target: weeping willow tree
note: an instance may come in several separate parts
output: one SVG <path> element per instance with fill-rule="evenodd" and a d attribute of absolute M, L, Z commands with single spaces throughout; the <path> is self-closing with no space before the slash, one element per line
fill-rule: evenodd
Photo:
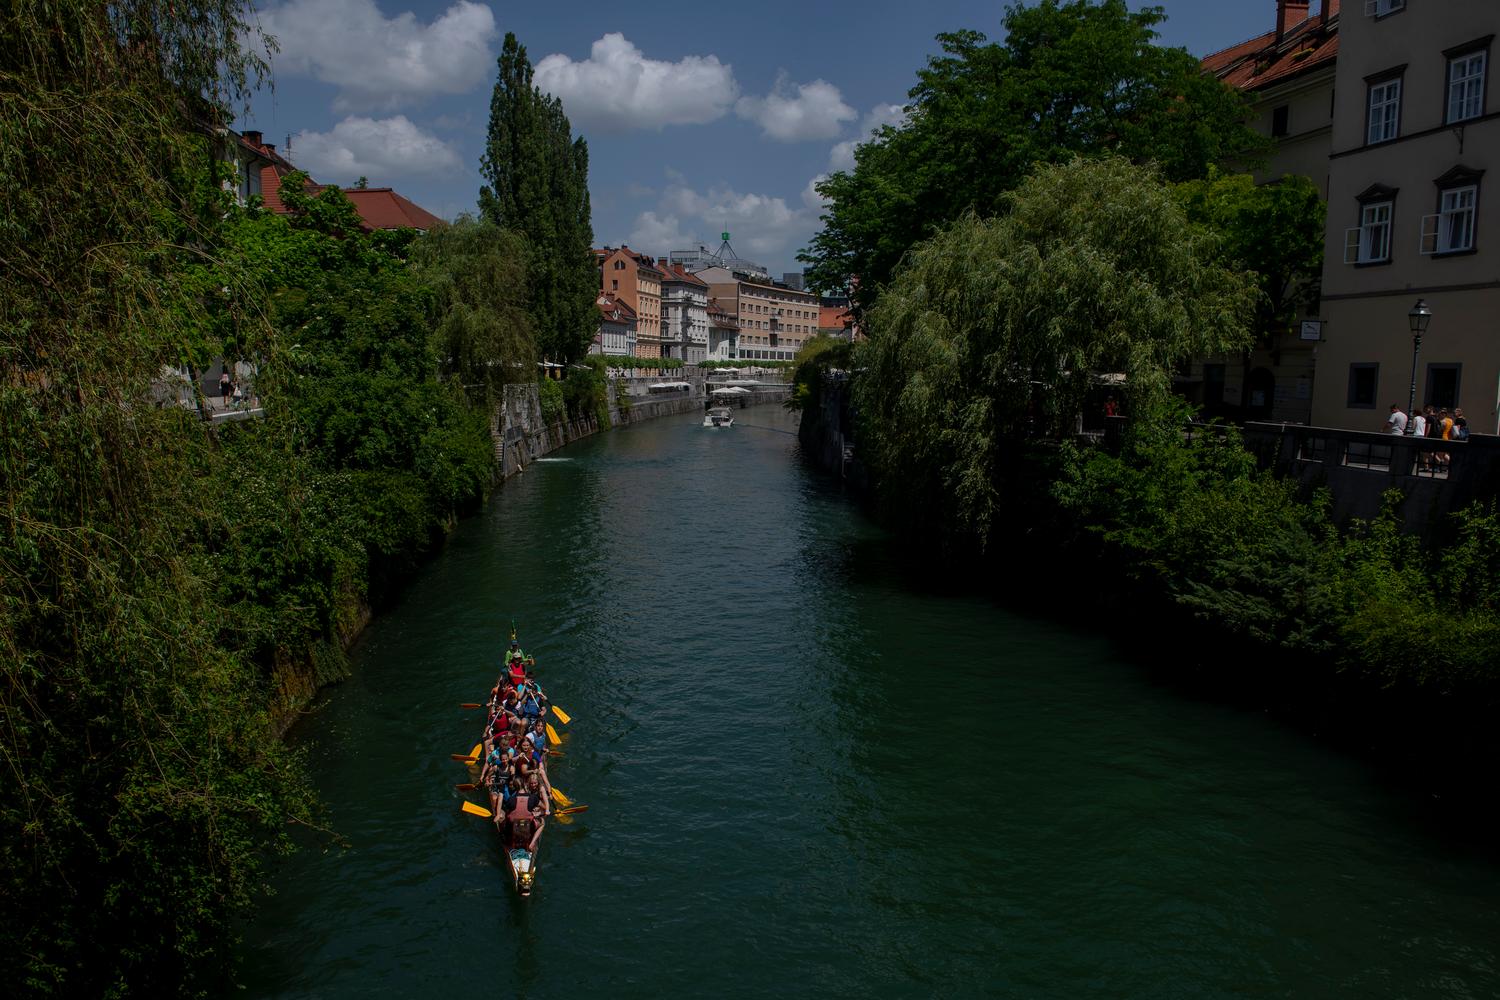
<path fill-rule="evenodd" d="M 0 980 L 13 995 L 180 995 L 204 992 L 220 976 L 231 916 L 257 886 L 255 859 L 269 846 L 284 845 L 289 820 L 307 820 L 311 803 L 295 762 L 274 737 L 255 670 L 214 641 L 220 620 L 199 540 L 224 528 L 198 499 L 224 472 L 197 418 L 157 400 L 163 366 L 179 364 L 199 350 L 213 312 L 234 311 L 253 330 L 255 310 L 237 308 L 237 289 L 227 285 L 209 295 L 178 280 L 182 260 L 212 252 L 210 224 L 224 209 L 212 148 L 222 109 L 243 99 L 263 67 L 241 44 L 256 34 L 246 0 L 15 0 L 0 16 L 0 677 Z"/>
<path fill-rule="evenodd" d="M 1098 373 L 1123 373 L 1133 430 L 1141 435 L 1159 432 L 1174 367 L 1188 357 L 1247 347 L 1257 297 L 1253 277 L 1219 263 L 1216 237 L 1190 224 L 1176 198 L 1153 170 L 1110 158 L 1039 167 L 1009 198 L 1006 214 L 988 220 L 969 214 L 911 251 L 870 315 L 869 340 L 856 355 L 855 367 L 865 369 L 855 381 L 861 450 L 893 514 L 910 523 L 933 524 L 984 544 L 1000 516 L 1027 516 L 1023 510 L 1006 511 L 1005 486 L 1027 441 L 1068 427 Z"/>
<path fill-rule="evenodd" d="M 537 344 L 524 293 L 528 286 L 528 246 L 523 235 L 465 215 L 450 226 L 436 227 L 413 244 L 411 258 L 415 273 L 433 289 L 437 322 L 434 333 L 442 360 L 441 374 L 459 379 L 472 400 L 484 403 L 498 398 L 497 387 L 508 382 L 531 382 L 536 378 Z"/>

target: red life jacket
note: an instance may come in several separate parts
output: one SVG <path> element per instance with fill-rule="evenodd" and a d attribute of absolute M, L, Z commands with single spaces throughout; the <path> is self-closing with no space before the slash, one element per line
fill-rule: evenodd
<path fill-rule="evenodd" d="M 510 847 L 529 848 L 531 839 L 535 832 L 535 821 L 531 813 L 532 796 L 526 793 L 516 795 L 507 818 L 511 832 Z"/>

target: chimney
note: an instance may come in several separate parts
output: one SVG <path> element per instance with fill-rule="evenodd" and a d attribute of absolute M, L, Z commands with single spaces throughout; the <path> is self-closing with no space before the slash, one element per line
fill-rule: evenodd
<path fill-rule="evenodd" d="M 1277 41 L 1282 40 L 1291 30 L 1307 20 L 1310 6 L 1310 0 L 1277 0 Z"/>
<path fill-rule="evenodd" d="M 1338 0 L 1321 0 L 1321 9 L 1320 13 L 1321 27 L 1326 30 L 1330 18 L 1332 14 L 1337 13 Z"/>
<path fill-rule="evenodd" d="M 265 143 L 267 144 L 263 144 L 265 149 L 271 153 L 275 153 L 276 147 L 274 144 Z"/>
<path fill-rule="evenodd" d="M 262 131 L 245 130 L 241 134 L 245 141 L 253 145 L 262 145 Z"/>

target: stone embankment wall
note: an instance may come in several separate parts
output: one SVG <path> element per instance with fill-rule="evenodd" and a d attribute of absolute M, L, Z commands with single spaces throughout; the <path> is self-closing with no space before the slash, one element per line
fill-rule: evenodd
<path fill-rule="evenodd" d="M 850 384 L 841 374 L 825 375 L 814 404 L 804 408 L 799 428 L 799 439 L 804 453 L 817 467 L 840 477 L 852 492 L 862 496 L 868 494 L 870 483 L 853 435 Z"/>

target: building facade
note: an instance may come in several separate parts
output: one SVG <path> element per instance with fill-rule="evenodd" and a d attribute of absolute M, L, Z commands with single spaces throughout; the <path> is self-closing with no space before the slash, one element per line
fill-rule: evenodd
<path fill-rule="evenodd" d="M 637 316 L 636 357 L 661 357 L 662 330 L 661 291 L 662 272 L 653 258 L 636 252 L 623 245 L 619 248 L 608 247 L 594 251 L 600 270 L 601 291 L 611 294 L 631 307 Z"/>
<path fill-rule="evenodd" d="M 1273 183 L 1291 174 L 1310 178 L 1327 198 L 1341 19 L 1339 0 L 1325 0 L 1318 15 L 1311 15 L 1308 0 L 1274 0 L 1275 26 L 1271 31 L 1203 59 L 1204 70 L 1244 93 L 1252 103 L 1252 126 L 1275 144 L 1265 164 L 1253 171 L 1256 184 Z M 1317 303 L 1309 303 L 1290 329 L 1271 331 L 1247 353 L 1198 358 L 1177 378 L 1177 386 L 1187 398 L 1202 406 L 1206 414 L 1307 423 L 1311 418 L 1320 331 Z"/>
<path fill-rule="evenodd" d="M 1497 430 L 1497 389 L 1500 385 L 1500 198 L 1485 189 L 1500 180 L 1489 173 L 1500 166 L 1500 97 L 1491 60 L 1494 37 L 1500 32 L 1500 4 L 1493 0 L 1367 0 L 1347 10 L 1342 27 L 1328 175 L 1329 215 L 1322 286 L 1325 341 L 1320 346 L 1312 418 L 1320 425 L 1379 430 L 1392 402 L 1405 410 L 1413 380 L 1417 406 L 1462 407 L 1475 432 L 1492 433 Z M 1416 356 L 1407 314 L 1422 298 L 1434 315 Z"/>
<path fill-rule="evenodd" d="M 819 319 L 819 300 L 817 295 L 795 289 L 752 273 L 711 266 L 696 275 L 708 284 L 710 294 L 722 308 L 734 316 L 738 329 L 738 358 L 750 360 L 792 360 L 804 342 L 817 334 Z"/>
<path fill-rule="evenodd" d="M 661 286 L 662 306 L 662 356 L 682 359 L 687 364 L 694 364 L 707 359 L 709 342 L 708 301 L 708 284 L 688 271 L 681 263 L 660 266 L 663 276 Z"/>
<path fill-rule="evenodd" d="M 601 292 L 595 303 L 599 313 L 599 325 L 589 350 L 589 354 L 600 354 L 610 356 L 631 356 L 635 355 L 637 316 L 629 305 L 608 292 Z"/>
<path fill-rule="evenodd" d="M 737 359 L 739 331 L 738 324 L 733 314 L 720 305 L 716 298 L 710 298 L 706 311 L 709 337 L 707 355 L 708 360 L 724 361 Z"/>

